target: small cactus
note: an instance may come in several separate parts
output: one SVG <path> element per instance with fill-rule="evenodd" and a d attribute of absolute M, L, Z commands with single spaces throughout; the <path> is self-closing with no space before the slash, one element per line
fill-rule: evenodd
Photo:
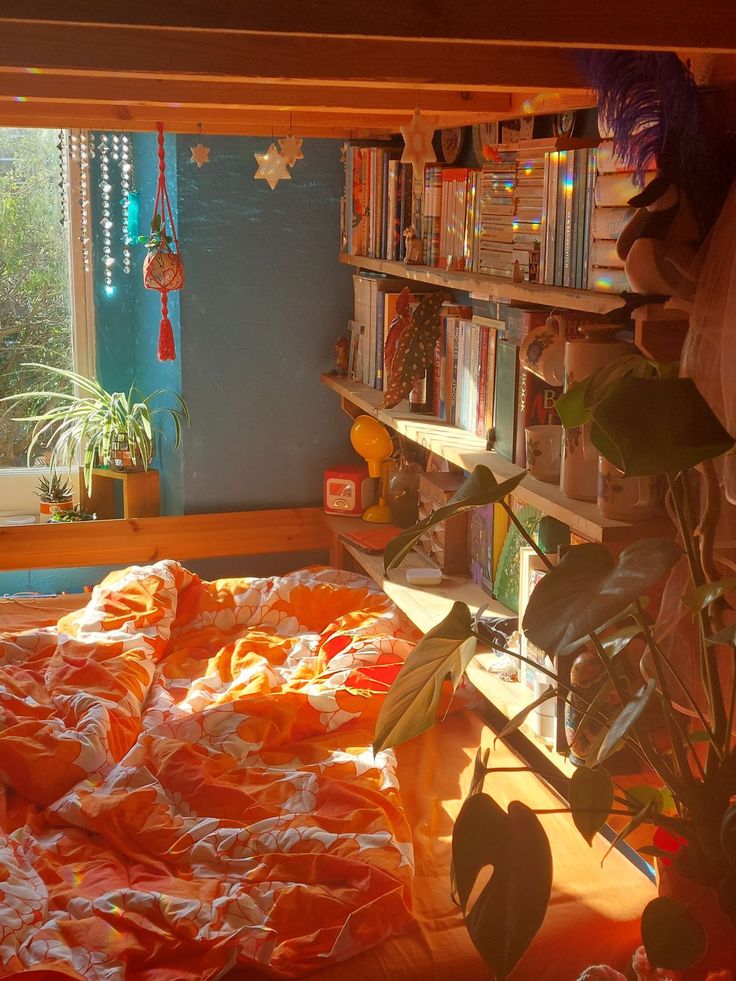
<path fill-rule="evenodd" d="M 73 493 L 71 485 L 68 479 L 50 471 L 47 476 L 41 476 L 38 481 L 37 488 L 35 492 L 42 502 L 51 503 L 59 503 L 67 501 L 73 497 Z"/>

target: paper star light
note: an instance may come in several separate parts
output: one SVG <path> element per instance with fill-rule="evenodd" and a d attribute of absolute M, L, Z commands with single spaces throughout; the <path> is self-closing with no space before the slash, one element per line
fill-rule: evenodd
<path fill-rule="evenodd" d="M 421 196 L 423 189 L 424 164 L 436 162 L 436 156 L 431 143 L 435 128 L 433 122 L 421 115 L 420 110 L 416 109 L 410 123 L 400 128 L 405 143 L 405 147 L 400 162 L 412 164 L 414 181 L 414 193 Z"/>
<path fill-rule="evenodd" d="M 267 181 L 271 190 L 275 189 L 280 180 L 290 180 L 291 178 L 286 161 L 273 142 L 265 153 L 254 153 L 258 166 L 254 179 Z"/>
<path fill-rule="evenodd" d="M 199 169 L 204 165 L 210 162 L 209 159 L 210 148 L 204 145 L 200 142 L 195 146 L 190 148 L 191 150 L 191 155 L 190 162 L 195 163 Z"/>
<path fill-rule="evenodd" d="M 303 154 L 301 149 L 303 141 L 301 137 L 296 137 L 289 133 L 286 138 L 279 139 L 279 145 L 281 149 L 281 154 L 289 167 L 293 167 L 297 160 L 303 159 Z"/>

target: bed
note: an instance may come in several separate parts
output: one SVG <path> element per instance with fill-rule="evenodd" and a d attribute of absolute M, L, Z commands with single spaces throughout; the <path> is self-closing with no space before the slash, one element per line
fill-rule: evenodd
<path fill-rule="evenodd" d="M 335 569 L 311 568 L 283 577 L 203 583 L 174 560 L 115 574 L 90 596 L 0 603 L 0 651 L 0 963 L 5 977 L 139 978 L 147 981 L 316 976 L 324 981 L 439 980 L 461 971 L 470 979 L 490 978 L 449 895 L 449 845 L 453 820 L 466 793 L 483 725 L 474 713 L 459 707 L 430 733 L 374 760 L 369 747 L 380 699 L 418 635 L 415 629 L 370 581 Z M 585 847 L 566 814 L 543 817 L 553 845 L 556 881 L 545 924 L 513 977 L 572 981 L 587 964 L 602 961 L 624 968 L 639 941 L 638 916 L 655 888 L 615 850 L 599 868 L 607 843 Z M 531 773 L 495 774 L 488 788 L 502 804 L 519 797 L 541 808 L 558 808 L 561 801 Z M 500 767 L 520 762 L 500 743 L 493 758 Z"/>

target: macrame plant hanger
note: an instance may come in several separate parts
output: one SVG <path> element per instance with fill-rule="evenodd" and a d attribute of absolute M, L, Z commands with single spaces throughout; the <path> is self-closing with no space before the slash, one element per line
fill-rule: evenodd
<path fill-rule="evenodd" d="M 149 239 L 147 243 L 148 255 L 144 262 L 143 273 L 145 288 L 160 291 L 162 315 L 159 332 L 158 357 L 160 361 L 175 360 L 176 355 L 173 331 L 168 314 L 168 293 L 182 288 L 184 284 L 184 270 L 166 183 L 164 138 L 163 123 L 157 123 L 159 172 Z"/>

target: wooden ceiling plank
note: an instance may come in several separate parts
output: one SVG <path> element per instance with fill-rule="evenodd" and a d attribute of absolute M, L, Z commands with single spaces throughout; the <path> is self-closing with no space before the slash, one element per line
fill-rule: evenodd
<path fill-rule="evenodd" d="M 202 5 L 201 0 L 179 0 L 174 4 L 153 4 L 148 0 L 128 0 L 123 4 L 93 5 L 87 0 L 32 0 L 2 0 L 2 17 L 28 21 L 100 23 L 100 13 L 104 13 L 104 23 L 215 31 L 253 31 L 271 34 L 358 37 L 384 36 L 415 41 L 428 39 L 450 43 L 460 40 L 567 47 L 595 47 L 726 52 L 736 50 L 736 11 L 732 0 L 709 0 L 694 7 L 690 0 L 670 0 L 664 13 L 660 3 L 643 4 L 640 0 L 617 0 L 614 10 L 604 4 L 588 4 L 582 9 L 579 0 L 527 0 L 523 3 L 459 3 L 455 0 L 400 0 L 371 0 L 370 4 L 330 0 L 283 0 L 270 4 L 243 3 L 233 0 Z"/>
<path fill-rule="evenodd" d="M 435 42 L 414 45 L 395 40 L 292 37 L 183 30 L 156 30 L 121 27 L 113 28 L 7 22 L 0 24 L 0 66 L 36 72 L 61 69 L 123 75 L 145 72 L 162 77 L 242 78 L 275 83 L 342 85 L 376 88 L 425 88 L 497 91 L 585 88 L 571 52 L 548 48 L 520 48 L 462 43 L 446 44 Z"/>
<path fill-rule="evenodd" d="M 97 75 L 93 83 L 89 77 L 66 74 L 33 74 L 15 71 L 0 72 L 0 100 L 37 99 L 49 101 L 104 105 L 125 102 L 143 105 L 181 105 L 229 109 L 256 109 L 266 107 L 329 112 L 410 116 L 416 106 L 417 94 L 407 89 L 388 90 L 384 89 L 281 85 L 277 84 L 261 85 L 247 82 L 153 79 Z M 421 105 L 425 113 L 477 114 L 478 118 L 486 118 L 490 113 L 508 112 L 511 98 L 505 93 L 428 90 L 421 93 Z"/>

